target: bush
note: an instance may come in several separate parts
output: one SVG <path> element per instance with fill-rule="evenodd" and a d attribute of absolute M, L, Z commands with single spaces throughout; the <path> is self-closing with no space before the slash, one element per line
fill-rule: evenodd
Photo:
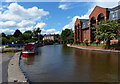
<path fill-rule="evenodd" d="M 88 40 L 85 40 L 84 42 L 87 47 L 89 43 L 88 44 Z"/>
<path fill-rule="evenodd" d="M 80 44 L 80 41 L 75 41 L 75 45 L 76 43 L 77 45 Z"/>
<path fill-rule="evenodd" d="M 119 39 L 118 44 L 120 47 L 120 41 Z"/>

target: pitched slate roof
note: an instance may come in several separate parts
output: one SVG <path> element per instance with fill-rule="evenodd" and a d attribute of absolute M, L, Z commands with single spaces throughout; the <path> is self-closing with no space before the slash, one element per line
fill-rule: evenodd
<path fill-rule="evenodd" d="M 84 29 L 89 27 L 89 19 L 78 19 L 83 23 L 82 26 L 83 24 L 82 29 Z"/>
<path fill-rule="evenodd" d="M 120 9 L 120 5 L 119 5 L 115 7 L 110 9 L 111 11 L 115 11 Z"/>

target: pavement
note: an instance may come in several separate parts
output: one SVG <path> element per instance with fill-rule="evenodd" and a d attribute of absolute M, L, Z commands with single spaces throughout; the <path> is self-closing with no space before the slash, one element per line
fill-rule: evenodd
<path fill-rule="evenodd" d="M 27 78 L 25 76 L 22 72 L 20 68 L 19 63 L 20 52 L 16 53 L 0 53 L 0 84 L 2 83 L 6 83 L 5 84 L 9 82 L 14 82 L 12 83 L 17 82 L 22 82 L 24 84 L 24 83 L 27 84 L 25 83 L 29 84 L 27 82 Z"/>
<path fill-rule="evenodd" d="M 0 52 L 1 52 L 14 51 L 23 50 L 23 48 L 13 48 L 15 47 L 11 48 L 0 47 Z"/>
<path fill-rule="evenodd" d="M 0 53 L 0 59 L 1 57 L 0 64 L 0 77 L 1 81 L 0 82 L 8 82 L 8 71 L 7 73 L 8 69 L 8 65 L 10 60 L 14 55 L 14 53 Z"/>
<path fill-rule="evenodd" d="M 20 60 L 20 54 L 22 53 L 19 52 L 17 53 L 15 53 L 15 54 L 10 61 L 8 65 L 8 82 L 15 82 L 13 83 L 17 82 L 20 83 L 20 82 L 28 84 L 28 80 L 27 79 L 20 68 L 19 64 Z"/>

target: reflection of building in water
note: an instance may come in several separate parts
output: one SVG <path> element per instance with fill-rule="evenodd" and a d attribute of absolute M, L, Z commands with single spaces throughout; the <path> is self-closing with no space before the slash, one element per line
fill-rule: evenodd
<path fill-rule="evenodd" d="M 23 62 L 28 65 L 30 65 L 34 63 L 35 58 L 34 54 L 33 56 L 29 56 L 23 57 L 22 55 Z"/>

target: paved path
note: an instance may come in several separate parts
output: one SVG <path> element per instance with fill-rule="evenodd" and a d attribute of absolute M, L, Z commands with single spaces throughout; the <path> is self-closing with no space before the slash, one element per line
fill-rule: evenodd
<path fill-rule="evenodd" d="M 17 53 L 15 53 L 15 54 L 10 61 L 8 65 L 8 82 L 15 82 L 22 83 L 20 82 L 27 84 L 29 84 L 27 79 L 21 69 L 19 65 L 20 60 L 19 62 L 20 58 L 19 60 L 20 57 L 20 54 L 22 53 L 19 52 Z"/>
<path fill-rule="evenodd" d="M 8 69 L 8 65 L 11 58 L 13 57 L 14 53 L 0 53 L 0 54 L 2 57 L 2 62 L 0 64 L 2 68 L 2 82 L 8 82 L 8 72 L 7 74 Z"/>
<path fill-rule="evenodd" d="M 0 52 L 4 52 L 11 51 L 23 50 L 23 48 L 0 48 Z"/>

